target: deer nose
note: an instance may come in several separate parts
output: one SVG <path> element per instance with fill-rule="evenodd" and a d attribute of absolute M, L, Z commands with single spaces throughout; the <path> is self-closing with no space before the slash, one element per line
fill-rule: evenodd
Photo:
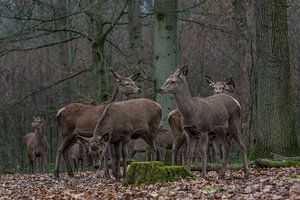
<path fill-rule="evenodd" d="M 164 90 L 161 88 L 159 88 L 158 91 L 160 93 L 164 93 Z"/>
<path fill-rule="evenodd" d="M 139 88 L 138 87 L 137 93 L 140 94 L 141 93 L 141 89 Z"/>

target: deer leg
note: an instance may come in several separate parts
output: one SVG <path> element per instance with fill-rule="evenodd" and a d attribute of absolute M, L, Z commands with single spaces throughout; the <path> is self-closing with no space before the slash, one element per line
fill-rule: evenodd
<path fill-rule="evenodd" d="M 218 174 L 219 178 L 224 178 L 225 176 L 226 169 L 229 159 L 231 146 L 229 142 L 226 140 L 225 135 L 222 138 L 222 142 L 219 143 L 221 146 L 223 158 L 222 156 L 222 165 L 221 169 Z"/>
<path fill-rule="evenodd" d="M 207 158 L 207 154 L 208 138 L 208 133 L 206 132 L 202 132 L 204 133 L 201 133 L 200 139 L 201 145 L 201 149 L 202 165 L 202 173 L 204 179 L 206 176 L 206 172 Z"/>
<path fill-rule="evenodd" d="M 122 150 L 123 164 L 123 175 L 124 179 L 126 177 L 127 167 L 128 151 L 128 142 L 123 142 L 122 146 Z"/>
<path fill-rule="evenodd" d="M 115 148 L 113 144 L 109 143 L 109 153 L 112 163 L 112 173 L 115 178 L 117 177 L 117 173 L 116 168 L 117 170 L 116 163 L 116 157 L 117 151 L 116 153 Z"/>
<path fill-rule="evenodd" d="M 74 174 L 71 164 L 69 157 L 69 152 L 68 154 L 69 147 L 72 145 L 69 145 L 68 148 L 66 148 L 63 152 L 64 159 L 67 167 L 68 174 L 70 177 L 74 177 Z"/>
<path fill-rule="evenodd" d="M 82 158 L 80 164 L 80 166 L 81 170 L 80 168 L 81 172 L 83 172 L 83 168 L 84 158 Z"/>
<path fill-rule="evenodd" d="M 64 153 L 68 147 L 69 147 L 77 140 L 74 140 L 73 134 L 72 136 L 67 137 L 63 138 L 63 140 L 59 143 L 58 148 L 56 154 L 55 166 L 54 173 L 54 177 L 58 179 L 59 177 L 59 166 L 61 155 L 64 154 Z M 68 165 L 69 164 L 71 163 L 67 163 L 67 161 L 66 160 L 67 168 L 69 168 Z M 68 170 L 69 172 L 69 169 Z M 74 177 L 74 174 L 73 175 Z"/>
<path fill-rule="evenodd" d="M 78 171 L 78 161 L 79 163 L 78 159 L 74 158 L 72 159 L 73 161 L 74 171 Z"/>
<path fill-rule="evenodd" d="M 116 166 L 116 181 L 120 181 L 120 165 L 121 151 L 120 144 L 123 142 L 119 142 L 115 144 L 114 143 L 115 152 L 116 158 L 115 156 L 116 160 L 116 164 L 115 162 Z"/>
<path fill-rule="evenodd" d="M 44 158 L 45 158 L 44 154 L 41 158 L 40 166 L 41 170 L 41 173 L 44 173 Z"/>
<path fill-rule="evenodd" d="M 172 165 L 176 165 L 180 164 L 179 162 L 180 158 L 179 160 L 178 156 L 180 148 L 185 140 L 186 140 L 186 136 L 183 134 L 182 136 L 178 137 L 174 140 L 174 142 L 172 146 Z"/>
<path fill-rule="evenodd" d="M 29 160 L 30 171 L 33 175 L 34 171 L 34 159 L 33 158 L 29 156 L 29 158 L 28 156 Z"/>
<path fill-rule="evenodd" d="M 216 158 L 219 163 L 223 162 L 222 161 L 222 156 L 220 146 L 219 140 L 218 142 L 219 138 L 217 137 L 223 137 L 221 136 L 216 136 L 211 139 L 211 143 L 212 143 Z"/>
<path fill-rule="evenodd" d="M 249 178 L 249 171 L 248 164 L 247 153 L 246 148 L 242 140 L 241 135 L 239 131 L 236 131 L 235 134 L 232 135 L 233 138 L 237 143 L 241 152 L 242 152 L 243 156 L 244 172 L 244 178 Z"/>
<path fill-rule="evenodd" d="M 188 129 L 186 130 L 185 131 L 187 143 L 187 148 L 186 165 L 188 170 L 191 170 L 191 166 L 193 157 L 195 151 L 196 139 L 192 134 L 191 135 Z"/>
<path fill-rule="evenodd" d="M 105 146 L 104 151 L 102 154 L 103 156 L 102 155 L 104 167 L 104 176 L 106 180 L 112 179 L 111 178 L 109 172 L 108 164 L 109 154 L 110 154 L 109 151 L 109 146 L 108 146 L 109 144 Z"/>
<path fill-rule="evenodd" d="M 151 160 L 157 160 L 157 146 L 154 139 L 152 138 L 142 137 L 149 146 L 150 144 L 151 152 Z M 148 135 L 150 134 L 146 134 L 144 135 Z"/>

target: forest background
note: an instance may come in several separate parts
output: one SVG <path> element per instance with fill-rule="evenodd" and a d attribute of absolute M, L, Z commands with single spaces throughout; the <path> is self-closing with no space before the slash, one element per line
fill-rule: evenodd
<path fill-rule="evenodd" d="M 167 127 L 166 116 L 170 110 L 174 108 L 175 102 L 171 97 L 162 97 L 156 92 L 162 82 L 179 64 L 189 64 L 188 82 L 191 94 L 205 96 L 212 95 L 204 75 L 209 75 L 216 80 L 223 80 L 231 76 L 237 86 L 233 95 L 242 104 L 242 120 L 246 125 L 242 132 L 249 154 L 253 149 L 257 136 L 257 106 L 258 94 L 257 89 L 259 66 L 257 59 L 257 25 L 255 1 L 233 0 L 212 1 L 208 0 L 165 1 L 141 0 L 134 1 L 108 0 L 11 0 L 2 0 L 0 4 L 0 132 L 0 172 L 26 172 L 27 160 L 23 136 L 31 130 L 32 116 L 42 115 L 45 119 L 44 132 L 49 140 L 50 148 L 47 160 L 48 170 L 52 169 L 58 140 L 56 114 L 59 109 L 72 102 L 78 102 L 96 105 L 109 98 L 116 82 L 110 72 L 110 68 L 122 75 L 130 75 L 137 72 L 143 74 L 136 84 L 142 89 L 142 94 L 133 98 L 142 97 L 149 98 L 162 103 L 164 109 L 163 124 Z M 300 1 L 290 0 L 287 4 L 287 13 L 290 71 L 291 88 L 292 110 L 295 128 L 292 140 L 299 140 L 300 126 Z M 273 87 L 269 85 L 267 90 L 275 90 L 283 79 L 276 79 Z M 167 26 L 161 26 L 162 19 Z M 165 43 L 167 37 L 170 41 Z"/>

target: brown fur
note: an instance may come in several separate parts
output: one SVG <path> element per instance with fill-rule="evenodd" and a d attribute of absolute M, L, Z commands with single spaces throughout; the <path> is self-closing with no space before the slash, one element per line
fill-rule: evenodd
<path fill-rule="evenodd" d="M 182 115 L 182 126 L 186 135 L 187 143 L 187 166 L 190 170 L 193 155 L 195 150 L 196 141 L 200 138 L 201 148 L 202 170 L 203 177 L 206 176 L 207 152 L 208 138 L 209 133 L 228 134 L 236 141 L 243 155 L 244 169 L 244 176 L 248 178 L 249 173 L 247 157 L 247 153 L 240 134 L 241 124 L 240 116 L 241 108 L 237 100 L 226 94 L 216 94 L 207 98 L 195 97 L 191 97 L 188 90 L 185 78 L 188 72 L 188 66 L 184 66 L 177 69 L 174 74 L 171 75 L 161 87 L 160 91 L 164 93 L 173 93 L 179 110 Z M 228 154 L 224 155 L 222 166 L 219 176 L 222 177 L 225 175 L 225 170 L 229 157 L 229 151 Z"/>
<path fill-rule="evenodd" d="M 41 168 L 42 174 L 44 171 L 44 159 L 46 158 L 49 146 L 46 136 L 43 133 L 42 129 L 44 122 L 45 121 L 41 118 L 39 117 L 35 118 L 34 116 L 34 120 L 31 125 L 36 130 L 33 132 L 29 133 L 24 136 L 24 140 L 29 161 L 29 165 L 31 170 L 31 173 L 34 173 L 35 164 L 37 158 L 41 158 Z"/>
<path fill-rule="evenodd" d="M 140 93 L 140 89 L 136 86 L 134 80 L 140 75 L 138 74 L 134 75 L 130 77 L 123 77 L 116 73 L 117 72 L 112 71 L 118 83 L 114 93 L 112 99 L 104 104 L 98 106 L 81 104 L 82 103 L 73 103 L 66 106 L 59 110 L 57 114 L 57 118 L 59 129 L 59 142 L 57 150 L 54 174 L 55 178 L 59 178 L 59 164 L 61 156 L 63 153 L 66 164 L 69 176 L 74 176 L 72 168 L 69 160 L 68 149 L 76 142 L 77 138 L 74 132 L 76 129 L 80 130 L 85 133 L 85 137 L 92 137 L 92 133 L 96 126 L 98 120 L 101 116 L 105 108 L 108 104 L 126 99 L 131 94 L 135 94 Z"/>
<path fill-rule="evenodd" d="M 155 138 L 160 128 L 160 124 L 162 113 L 160 105 L 148 99 L 140 98 L 119 102 L 113 103 L 107 106 L 94 131 L 93 136 L 91 139 L 79 136 L 79 138 L 89 143 L 92 149 L 100 148 L 100 146 L 107 145 L 109 150 L 110 157 L 113 165 L 113 174 L 118 181 L 120 178 L 120 163 L 121 153 L 123 158 L 124 176 L 126 173 L 128 146 L 130 139 L 143 138 L 151 147 L 153 157 L 156 151 Z M 105 165 L 105 175 L 107 179 L 109 178 L 108 169 Z"/>
<path fill-rule="evenodd" d="M 73 162 L 74 170 L 74 171 L 78 171 L 79 169 L 79 164 L 80 166 L 81 171 L 83 171 L 83 167 L 84 161 L 88 159 L 88 150 L 86 145 L 80 142 L 77 142 L 71 146 L 69 150 L 69 156 L 72 162 Z"/>
<path fill-rule="evenodd" d="M 157 147 L 157 152 L 158 160 L 161 160 L 159 161 L 164 162 L 165 159 L 166 149 L 172 149 L 174 138 L 173 133 L 172 135 L 171 130 L 167 129 L 160 129 L 158 134 L 155 139 Z M 129 160 L 131 160 L 137 152 L 145 152 L 146 154 L 147 160 L 150 160 L 150 146 L 141 138 L 140 138 L 136 140 L 131 140 L 129 144 L 128 150 Z"/>
<path fill-rule="evenodd" d="M 185 164 L 180 161 L 185 160 L 184 157 L 180 160 L 179 151 L 182 149 L 183 152 L 187 151 L 184 149 L 186 141 L 186 137 L 183 131 L 181 123 L 181 114 L 177 107 L 169 113 L 168 118 L 169 123 L 170 127 L 171 128 L 175 138 L 174 141 L 172 151 L 172 165 L 176 165 Z M 210 76 L 206 76 L 209 86 L 213 89 L 213 93 L 216 94 L 221 93 L 234 92 L 235 88 L 235 84 L 231 77 L 229 78 L 224 81 L 219 81 L 215 82 Z M 226 150 L 230 150 L 231 143 L 226 140 L 223 135 L 219 136 L 213 135 L 215 136 L 211 136 L 209 140 L 212 144 L 214 150 L 218 161 L 220 162 L 221 161 L 223 156 L 221 155 L 225 153 L 226 152 L 221 152 L 221 150 L 225 151 Z M 226 146 L 219 145 L 222 144 Z"/>

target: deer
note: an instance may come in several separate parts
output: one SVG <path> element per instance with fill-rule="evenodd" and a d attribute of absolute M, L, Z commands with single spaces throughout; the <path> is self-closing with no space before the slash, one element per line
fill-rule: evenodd
<path fill-rule="evenodd" d="M 171 130 L 162 128 L 162 129 L 159 130 L 159 132 L 156 137 L 155 140 L 157 147 L 157 154 L 158 160 L 164 163 L 165 159 L 166 150 L 168 149 L 172 149 L 174 138 L 173 133 L 172 135 Z M 140 138 L 136 140 L 131 140 L 129 144 L 128 155 L 130 161 L 133 158 L 137 152 L 145 152 L 146 156 L 146 160 L 150 160 L 150 146 L 141 138 Z"/>
<path fill-rule="evenodd" d="M 249 178 L 249 173 L 248 162 L 246 149 L 242 139 L 240 131 L 241 127 L 241 107 L 238 101 L 230 95 L 223 93 L 216 94 L 208 97 L 191 97 L 187 86 L 186 77 L 188 73 L 188 66 L 184 64 L 184 66 L 177 68 L 177 70 L 167 78 L 164 84 L 159 89 L 161 93 L 170 93 L 174 95 L 177 106 L 182 116 L 181 119 L 181 124 L 186 136 L 187 144 L 187 168 L 191 169 L 192 156 L 194 155 L 196 141 L 199 140 L 201 145 L 201 153 L 202 175 L 205 179 L 206 175 L 207 151 L 209 133 L 216 133 L 222 135 L 228 134 L 238 145 L 239 149 L 242 153 L 243 157 L 244 173 L 244 178 Z M 219 177 L 222 178 L 225 176 L 225 172 L 229 157 L 229 150 L 223 156 L 221 169 L 219 172 Z"/>
<path fill-rule="evenodd" d="M 126 176 L 126 171 L 128 156 L 128 146 L 130 139 L 143 138 L 151 148 L 152 155 L 155 156 L 156 152 L 155 138 L 161 127 L 162 108 L 159 104 L 151 100 L 142 98 L 138 98 L 114 103 L 107 105 L 94 130 L 92 139 L 79 134 L 76 136 L 82 141 L 87 143 L 90 147 L 90 149 L 96 151 L 102 148 L 104 153 L 108 150 L 112 163 L 112 171 L 116 181 L 120 181 L 120 160 L 122 154 L 123 162 L 123 176 Z M 110 179 L 107 166 L 104 162 L 105 179 Z"/>
<path fill-rule="evenodd" d="M 181 125 L 181 114 L 178 108 L 174 108 L 168 115 L 168 120 L 170 127 L 171 128 L 175 138 L 172 149 L 172 165 L 177 165 L 181 163 L 178 161 L 179 155 L 178 157 L 179 151 L 180 150 L 185 151 L 183 146 L 185 146 L 186 140 L 185 134 L 183 133 L 183 129 Z M 209 139 L 212 145 L 216 155 L 217 161 L 221 162 L 223 156 L 221 155 L 223 154 L 231 148 L 231 142 L 226 136 L 222 135 L 220 136 L 211 134 Z M 213 94 L 226 93 L 234 93 L 235 88 L 235 84 L 232 78 L 228 78 L 223 81 L 219 81 L 215 82 L 210 76 L 206 75 L 207 82 L 212 90 L 213 90 Z M 184 158 L 184 153 L 182 153 L 182 154 Z M 180 161 L 185 159 L 183 158 L 184 159 L 180 159 Z M 219 145 L 222 144 L 224 145 Z"/>
<path fill-rule="evenodd" d="M 79 164 L 80 166 L 81 171 L 83 171 L 83 166 L 84 162 L 88 157 L 88 150 L 86 145 L 78 141 L 70 147 L 69 152 L 69 157 L 70 157 L 74 167 L 74 171 L 78 171 L 79 169 Z"/>
<path fill-rule="evenodd" d="M 31 173 L 34 173 L 35 163 L 36 163 L 36 159 L 39 158 L 41 159 L 40 165 L 41 169 L 41 172 L 44 173 L 44 161 L 46 157 L 48 152 L 49 146 L 47 139 L 47 137 L 43 134 L 43 130 L 44 120 L 42 117 L 37 117 L 33 116 L 33 121 L 30 125 L 34 128 L 34 132 L 31 132 L 27 134 L 23 137 L 26 147 L 27 154 L 29 162 L 29 166 L 31 170 Z"/>
<path fill-rule="evenodd" d="M 100 118 L 104 111 L 106 106 L 112 103 L 128 99 L 130 94 L 137 94 L 141 93 L 141 89 L 136 86 L 135 81 L 140 75 L 140 73 L 137 73 L 129 77 L 125 77 L 120 75 L 111 69 L 112 73 L 116 79 L 117 85 L 114 91 L 112 98 L 106 102 L 96 106 L 79 103 L 72 103 L 60 109 L 56 115 L 58 124 L 59 136 L 59 143 L 57 149 L 55 163 L 54 176 L 57 180 L 59 177 L 59 167 L 61 155 L 63 154 L 69 176 L 74 177 L 74 175 L 69 159 L 68 150 L 77 140 L 76 133 L 74 133 L 76 129 L 80 130 L 84 133 L 86 137 L 93 137 L 93 131 L 97 124 L 98 119 Z"/>

